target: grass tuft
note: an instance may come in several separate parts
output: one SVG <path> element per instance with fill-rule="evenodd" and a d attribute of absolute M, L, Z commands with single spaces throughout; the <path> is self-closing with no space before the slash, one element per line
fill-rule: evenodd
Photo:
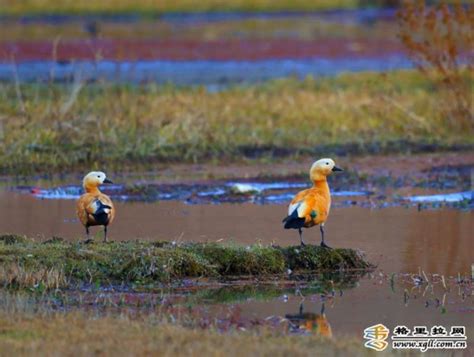
<path fill-rule="evenodd" d="M 330 267 L 335 270 L 358 269 L 367 269 L 371 268 L 370 263 L 366 262 L 360 252 L 350 249 L 329 249 L 318 246 L 307 245 L 303 247 L 295 246 L 282 249 L 284 255 L 288 265 L 291 269 L 315 271 L 326 270 Z"/>
<path fill-rule="evenodd" d="M 0 236 L 0 242 L 2 242 L 7 245 L 11 245 L 15 244 L 22 243 L 30 242 L 30 239 L 23 235 L 11 234 L 4 234 Z"/>
<path fill-rule="evenodd" d="M 264 247 L 259 245 L 255 245 L 246 247 L 224 245 L 215 243 L 208 244 L 195 244 L 189 245 L 187 249 L 193 250 L 215 265 L 216 270 L 221 276 L 250 275 L 255 275 L 278 274 L 283 272 L 286 264 L 285 258 L 281 252 L 271 247 Z"/>

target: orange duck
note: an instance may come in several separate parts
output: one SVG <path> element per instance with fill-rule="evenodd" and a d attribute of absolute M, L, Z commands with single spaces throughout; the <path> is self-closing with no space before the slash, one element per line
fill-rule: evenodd
<path fill-rule="evenodd" d="M 108 183 L 112 183 L 103 172 L 93 171 L 86 175 L 83 180 L 83 185 L 85 192 L 79 199 L 76 206 L 76 212 L 79 219 L 86 229 L 87 241 L 90 241 L 89 234 L 89 227 L 101 225 L 104 226 L 104 242 L 107 242 L 107 228 L 109 224 L 111 224 L 115 216 L 115 209 L 110 198 L 99 190 L 100 185 Z"/>
<path fill-rule="evenodd" d="M 336 171 L 343 171 L 341 168 L 337 167 L 332 159 L 325 158 L 317 161 L 311 166 L 310 173 L 310 179 L 313 183 L 313 187 L 299 192 L 290 203 L 288 211 L 288 216 L 283 220 L 285 229 L 298 229 L 300 237 L 301 245 L 305 245 L 302 236 L 302 228 L 309 228 L 319 224 L 321 235 L 321 246 L 329 248 L 324 239 L 324 226 L 329 214 L 331 203 L 331 197 L 329 187 L 327 181 L 327 176 Z"/>

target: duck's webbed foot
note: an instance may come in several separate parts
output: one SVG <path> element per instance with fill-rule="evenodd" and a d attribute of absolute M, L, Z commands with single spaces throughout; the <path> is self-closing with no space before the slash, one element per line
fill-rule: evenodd
<path fill-rule="evenodd" d="M 331 247 L 327 245 L 323 240 L 320 245 L 321 247 L 329 249 L 333 249 Z"/>

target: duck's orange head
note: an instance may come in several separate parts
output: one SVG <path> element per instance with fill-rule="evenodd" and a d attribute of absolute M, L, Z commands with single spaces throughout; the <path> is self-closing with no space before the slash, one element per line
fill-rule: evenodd
<path fill-rule="evenodd" d="M 107 178 L 105 173 L 98 171 L 92 171 L 85 176 L 83 180 L 83 186 L 87 193 L 96 190 L 101 185 L 105 183 L 112 183 L 112 181 L 108 179 Z"/>
<path fill-rule="evenodd" d="M 343 171 L 342 169 L 335 165 L 335 163 L 332 159 L 328 158 L 323 158 L 313 163 L 310 170 L 310 177 L 311 181 L 322 181 L 327 179 L 325 178 L 333 172 L 339 171 Z"/>

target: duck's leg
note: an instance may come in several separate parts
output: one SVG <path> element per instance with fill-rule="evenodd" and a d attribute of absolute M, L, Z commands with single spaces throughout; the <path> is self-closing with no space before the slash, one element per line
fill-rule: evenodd
<path fill-rule="evenodd" d="M 89 226 L 84 227 L 86 228 L 86 238 L 84 242 L 86 244 L 92 243 L 93 242 L 93 238 L 90 238 L 90 235 Z"/>
<path fill-rule="evenodd" d="M 104 243 L 107 242 L 107 225 L 104 225 L 104 239 L 103 241 Z"/>
<path fill-rule="evenodd" d="M 305 244 L 303 240 L 302 233 L 302 229 L 300 228 L 298 228 L 298 230 L 300 238 L 301 246 L 305 246 Z"/>
<path fill-rule="evenodd" d="M 321 247 L 328 248 L 332 248 L 330 247 L 325 243 L 324 238 L 324 230 L 323 226 L 325 225 L 321 224 L 320 224 L 321 240 Z"/>

